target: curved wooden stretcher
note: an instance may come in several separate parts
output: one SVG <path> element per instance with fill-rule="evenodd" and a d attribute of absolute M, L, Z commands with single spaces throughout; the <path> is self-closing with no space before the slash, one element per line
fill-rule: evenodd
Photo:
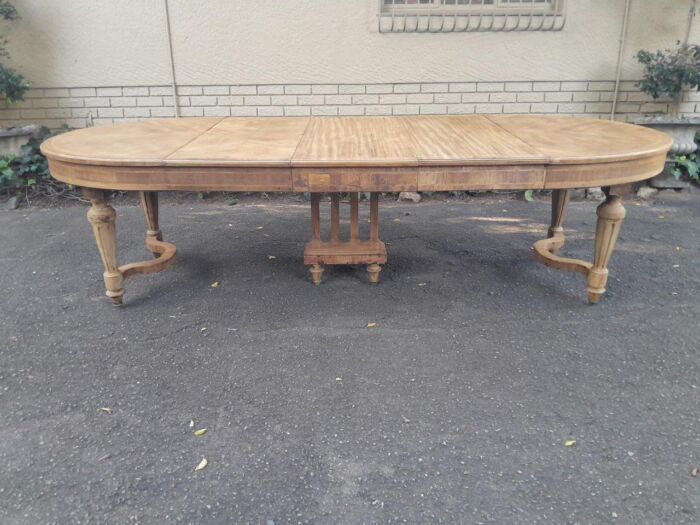
<path fill-rule="evenodd" d="M 587 277 L 589 302 L 596 303 L 605 291 L 609 262 L 625 212 L 614 186 L 652 177 L 660 172 L 673 141 L 666 135 L 650 129 L 615 122 L 564 117 L 501 116 L 261 118 L 197 118 L 158 120 L 73 131 L 48 139 L 42 146 L 54 178 L 81 187 L 93 204 L 88 214 L 105 268 L 104 276 L 107 294 L 115 304 L 122 304 L 124 278 L 159 271 L 172 264 L 176 246 L 163 240 L 158 221 L 158 191 L 260 191 L 311 192 L 312 237 L 303 254 L 315 284 L 320 283 L 324 264 L 367 264 L 370 282 L 376 283 L 387 256 L 385 245 L 379 240 L 378 199 L 379 192 L 411 191 L 552 189 L 552 218 L 548 238 L 534 243 L 535 258 L 550 267 L 581 273 Z M 556 256 L 564 242 L 562 223 L 570 188 L 603 187 L 607 198 L 599 207 L 593 263 Z M 107 202 L 107 190 L 139 191 L 147 222 L 146 247 L 156 257 L 149 261 L 117 265 L 115 211 Z M 370 239 L 360 240 L 358 192 L 370 192 Z M 331 193 L 330 239 L 321 238 L 320 209 L 321 193 Z M 340 228 L 340 192 L 350 192 L 350 230 L 348 238 L 342 239 Z"/>

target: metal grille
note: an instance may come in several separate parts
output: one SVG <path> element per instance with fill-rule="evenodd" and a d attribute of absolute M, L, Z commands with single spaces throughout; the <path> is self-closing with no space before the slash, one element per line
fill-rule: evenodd
<path fill-rule="evenodd" d="M 435 33 L 501 31 L 560 31 L 565 24 L 566 0 L 380 0 L 379 33 Z"/>

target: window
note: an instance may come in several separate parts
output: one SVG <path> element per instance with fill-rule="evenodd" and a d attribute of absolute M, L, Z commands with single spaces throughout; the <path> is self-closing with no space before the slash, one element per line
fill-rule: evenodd
<path fill-rule="evenodd" d="M 563 29 L 565 18 L 565 0 L 380 0 L 379 32 L 432 32 L 505 31 L 557 31 Z"/>

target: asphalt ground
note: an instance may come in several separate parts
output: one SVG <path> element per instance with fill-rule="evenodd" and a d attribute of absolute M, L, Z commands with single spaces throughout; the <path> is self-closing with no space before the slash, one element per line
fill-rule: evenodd
<path fill-rule="evenodd" d="M 533 261 L 530 245 L 547 231 L 549 203 L 483 200 L 382 205 L 381 236 L 388 244 L 389 260 L 374 288 L 361 267 L 328 267 L 321 286 L 313 287 L 301 257 L 309 232 L 308 208 L 299 204 L 163 204 L 160 215 L 165 237 L 178 245 L 177 263 L 167 272 L 127 280 L 124 306 L 116 309 L 103 294 L 100 263 L 83 207 L 0 211 L 0 523 L 275 523 L 563 523 L 671 524 L 700 522 L 700 477 L 691 474 L 700 464 L 700 271 L 700 200 L 697 194 L 663 194 L 653 202 L 632 202 L 612 261 L 608 292 L 598 305 L 588 306 L 582 276 L 551 270 Z M 565 255 L 591 258 L 596 203 L 573 202 L 567 211 Z M 143 213 L 136 206 L 119 206 L 119 259 L 124 262 L 145 258 Z M 193 470 L 206 457 L 206 469 Z"/>

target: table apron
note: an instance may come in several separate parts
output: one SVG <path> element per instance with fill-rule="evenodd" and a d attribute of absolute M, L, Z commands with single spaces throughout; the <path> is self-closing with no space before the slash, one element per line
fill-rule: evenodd
<path fill-rule="evenodd" d="M 110 166 L 81 164 L 49 159 L 49 166 L 52 176 L 61 181 L 78 186 L 91 188 L 132 191 L 228 191 L 305 192 L 389 192 L 412 191 L 558 189 L 610 186 L 648 179 L 662 171 L 667 156 L 658 155 L 623 161 L 574 164 L 522 165 L 432 166 L 327 167 L 183 166 Z"/>

